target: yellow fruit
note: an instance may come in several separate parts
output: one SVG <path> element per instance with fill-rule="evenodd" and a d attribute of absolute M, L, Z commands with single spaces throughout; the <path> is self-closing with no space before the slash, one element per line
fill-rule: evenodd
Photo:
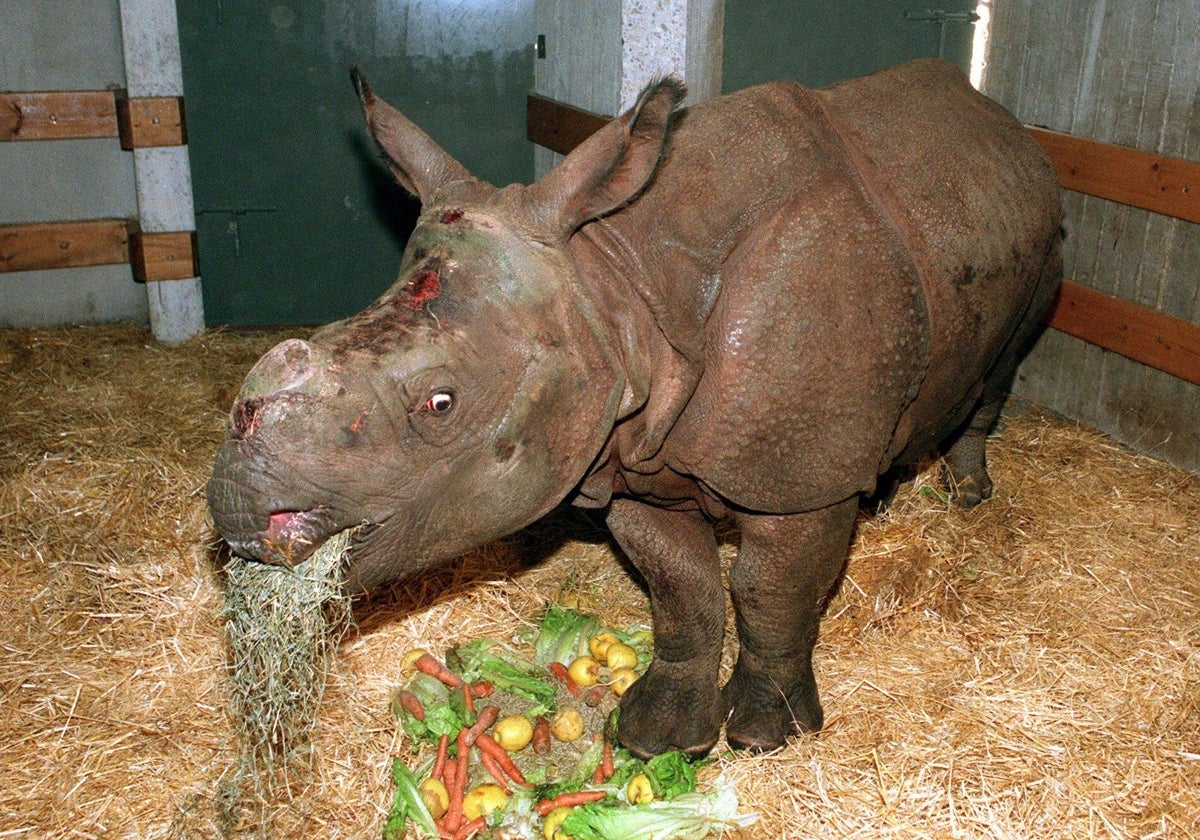
<path fill-rule="evenodd" d="M 604 631 L 592 636 L 589 640 L 589 651 L 594 659 L 602 664 L 606 664 L 606 652 L 609 646 L 615 643 L 619 643 L 618 637 L 613 633 L 609 631 Z"/>
<path fill-rule="evenodd" d="M 533 734 L 533 725 L 529 719 L 522 715 L 512 715 L 501 719 L 494 725 L 492 736 L 506 751 L 515 752 L 525 748 L 531 742 Z"/>
<path fill-rule="evenodd" d="M 584 727 L 584 721 L 582 715 L 578 709 L 570 707 L 558 710 L 551 722 L 551 731 L 554 737 L 560 741 L 567 742 L 576 740 L 583 735 Z"/>
<path fill-rule="evenodd" d="M 474 788 L 465 795 L 463 801 L 463 813 L 469 821 L 486 814 L 490 814 L 496 810 L 503 808 L 507 801 L 508 796 L 498 784 L 484 783 Z"/>
<path fill-rule="evenodd" d="M 425 648 L 414 648 L 405 654 L 400 664 L 400 672 L 401 676 L 407 678 L 412 676 L 416 671 L 416 661 L 423 655 L 429 653 Z"/>
<path fill-rule="evenodd" d="M 634 669 L 629 667 L 625 667 L 614 670 L 611 677 L 610 686 L 613 692 L 618 696 L 622 696 L 634 682 L 638 679 L 638 675 Z"/>
<path fill-rule="evenodd" d="M 653 632 L 647 629 L 644 629 L 635 631 L 629 635 L 630 644 L 649 648 L 653 648 Z"/>
<path fill-rule="evenodd" d="M 655 799 L 651 783 L 648 777 L 644 774 L 637 774 L 631 778 L 627 786 L 626 793 L 627 800 L 632 804 L 638 804 L 649 803 Z"/>
<path fill-rule="evenodd" d="M 600 677 L 599 664 L 595 659 L 587 655 L 576 658 L 568 667 L 568 673 L 572 680 L 580 687 L 589 687 L 597 683 Z"/>
<path fill-rule="evenodd" d="M 562 807 L 560 806 L 550 811 L 546 816 L 543 823 L 543 835 L 546 840 L 572 840 L 572 838 L 561 831 L 559 828 L 571 811 L 571 807 Z"/>
<path fill-rule="evenodd" d="M 421 797 L 434 819 L 440 819 L 447 811 L 449 804 L 449 795 L 446 787 L 441 779 L 430 778 L 421 783 L 420 790 Z"/>
<path fill-rule="evenodd" d="M 606 653 L 608 658 L 606 660 L 609 667 L 615 670 L 623 668 L 633 668 L 638 664 L 637 652 L 631 647 L 622 643 L 618 642 L 609 646 Z"/>

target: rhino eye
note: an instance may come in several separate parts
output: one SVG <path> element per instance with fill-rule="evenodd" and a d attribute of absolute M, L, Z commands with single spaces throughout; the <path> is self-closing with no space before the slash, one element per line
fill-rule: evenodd
<path fill-rule="evenodd" d="M 452 410 L 455 401 L 453 392 L 447 391 L 439 391 L 432 394 L 426 401 L 421 409 L 437 415 L 444 415 L 448 413 Z"/>

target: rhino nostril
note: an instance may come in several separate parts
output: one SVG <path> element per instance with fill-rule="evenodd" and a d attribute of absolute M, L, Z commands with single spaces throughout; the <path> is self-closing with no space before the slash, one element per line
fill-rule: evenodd
<path fill-rule="evenodd" d="M 254 434 L 260 423 L 259 412 L 265 401 L 262 397 L 252 397 L 235 403 L 232 412 L 232 428 L 234 436 L 241 440 L 248 438 Z"/>

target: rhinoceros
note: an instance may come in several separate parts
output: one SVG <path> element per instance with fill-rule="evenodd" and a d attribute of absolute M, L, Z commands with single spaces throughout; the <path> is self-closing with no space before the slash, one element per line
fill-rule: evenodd
<path fill-rule="evenodd" d="M 823 723 L 811 656 L 824 604 L 843 568 L 857 510 L 897 469 L 941 447 L 953 492 L 968 508 L 991 494 L 984 441 L 1059 283 L 1061 203 L 1054 168 L 1020 124 L 947 63 L 925 59 L 820 90 L 781 80 L 680 109 L 684 86 L 670 77 L 647 86 L 633 107 L 590 137 L 536 183 L 496 188 L 476 178 L 351 71 L 370 130 L 396 180 L 423 203 L 394 284 L 363 312 L 275 346 L 254 365 L 237 396 L 206 492 L 214 522 L 236 555 L 274 564 L 298 564 L 333 534 L 355 526 L 345 585 L 356 592 L 404 577 L 525 527 L 564 502 L 601 510 L 616 541 L 645 580 L 653 619 L 654 663 L 623 697 L 618 739 L 638 756 L 676 749 L 703 755 L 724 732 L 731 747 L 765 751 Z M 713 523 L 729 518 L 740 533 L 740 553 L 727 574 L 740 648 L 729 680 L 718 685 L 727 607 Z"/>

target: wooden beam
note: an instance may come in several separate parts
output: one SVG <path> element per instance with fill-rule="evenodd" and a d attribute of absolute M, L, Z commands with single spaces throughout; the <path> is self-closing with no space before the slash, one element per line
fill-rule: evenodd
<path fill-rule="evenodd" d="M 1200 224 L 1200 162 L 1174 158 L 1034 127 L 1027 127 L 1031 134 L 1044 148 L 1056 167 L 1061 185 L 1066 188 Z"/>
<path fill-rule="evenodd" d="M 96 91 L 54 92 L 0 92 L 0 140 L 43 140 L 109 138 L 118 136 L 115 101 L 113 91 Z"/>
<path fill-rule="evenodd" d="M 0 225 L 0 273 L 42 269 L 51 269 L 125 263 L 129 261 L 126 219 L 102 219 L 89 221 L 4 225 Z"/>
<path fill-rule="evenodd" d="M 1196 384 L 1200 384 L 1200 326 L 1132 302 L 1117 298 L 1075 283 L 1064 280 L 1057 303 L 1045 320 L 1049 326 L 1093 344 Z"/>
<path fill-rule="evenodd" d="M 178 232 L 134 233 L 130 236 L 129 258 L 134 279 L 139 282 L 152 282 L 189 279 L 199 275 L 197 242 L 195 231 Z"/>
<path fill-rule="evenodd" d="M 527 99 L 527 139 L 561 154 L 567 154 L 612 119 L 536 94 L 528 94 Z"/>
<path fill-rule="evenodd" d="M 121 96 L 116 99 L 116 109 L 121 145 L 126 151 L 140 148 L 187 145 L 183 97 L 143 97 L 129 98 Z"/>

